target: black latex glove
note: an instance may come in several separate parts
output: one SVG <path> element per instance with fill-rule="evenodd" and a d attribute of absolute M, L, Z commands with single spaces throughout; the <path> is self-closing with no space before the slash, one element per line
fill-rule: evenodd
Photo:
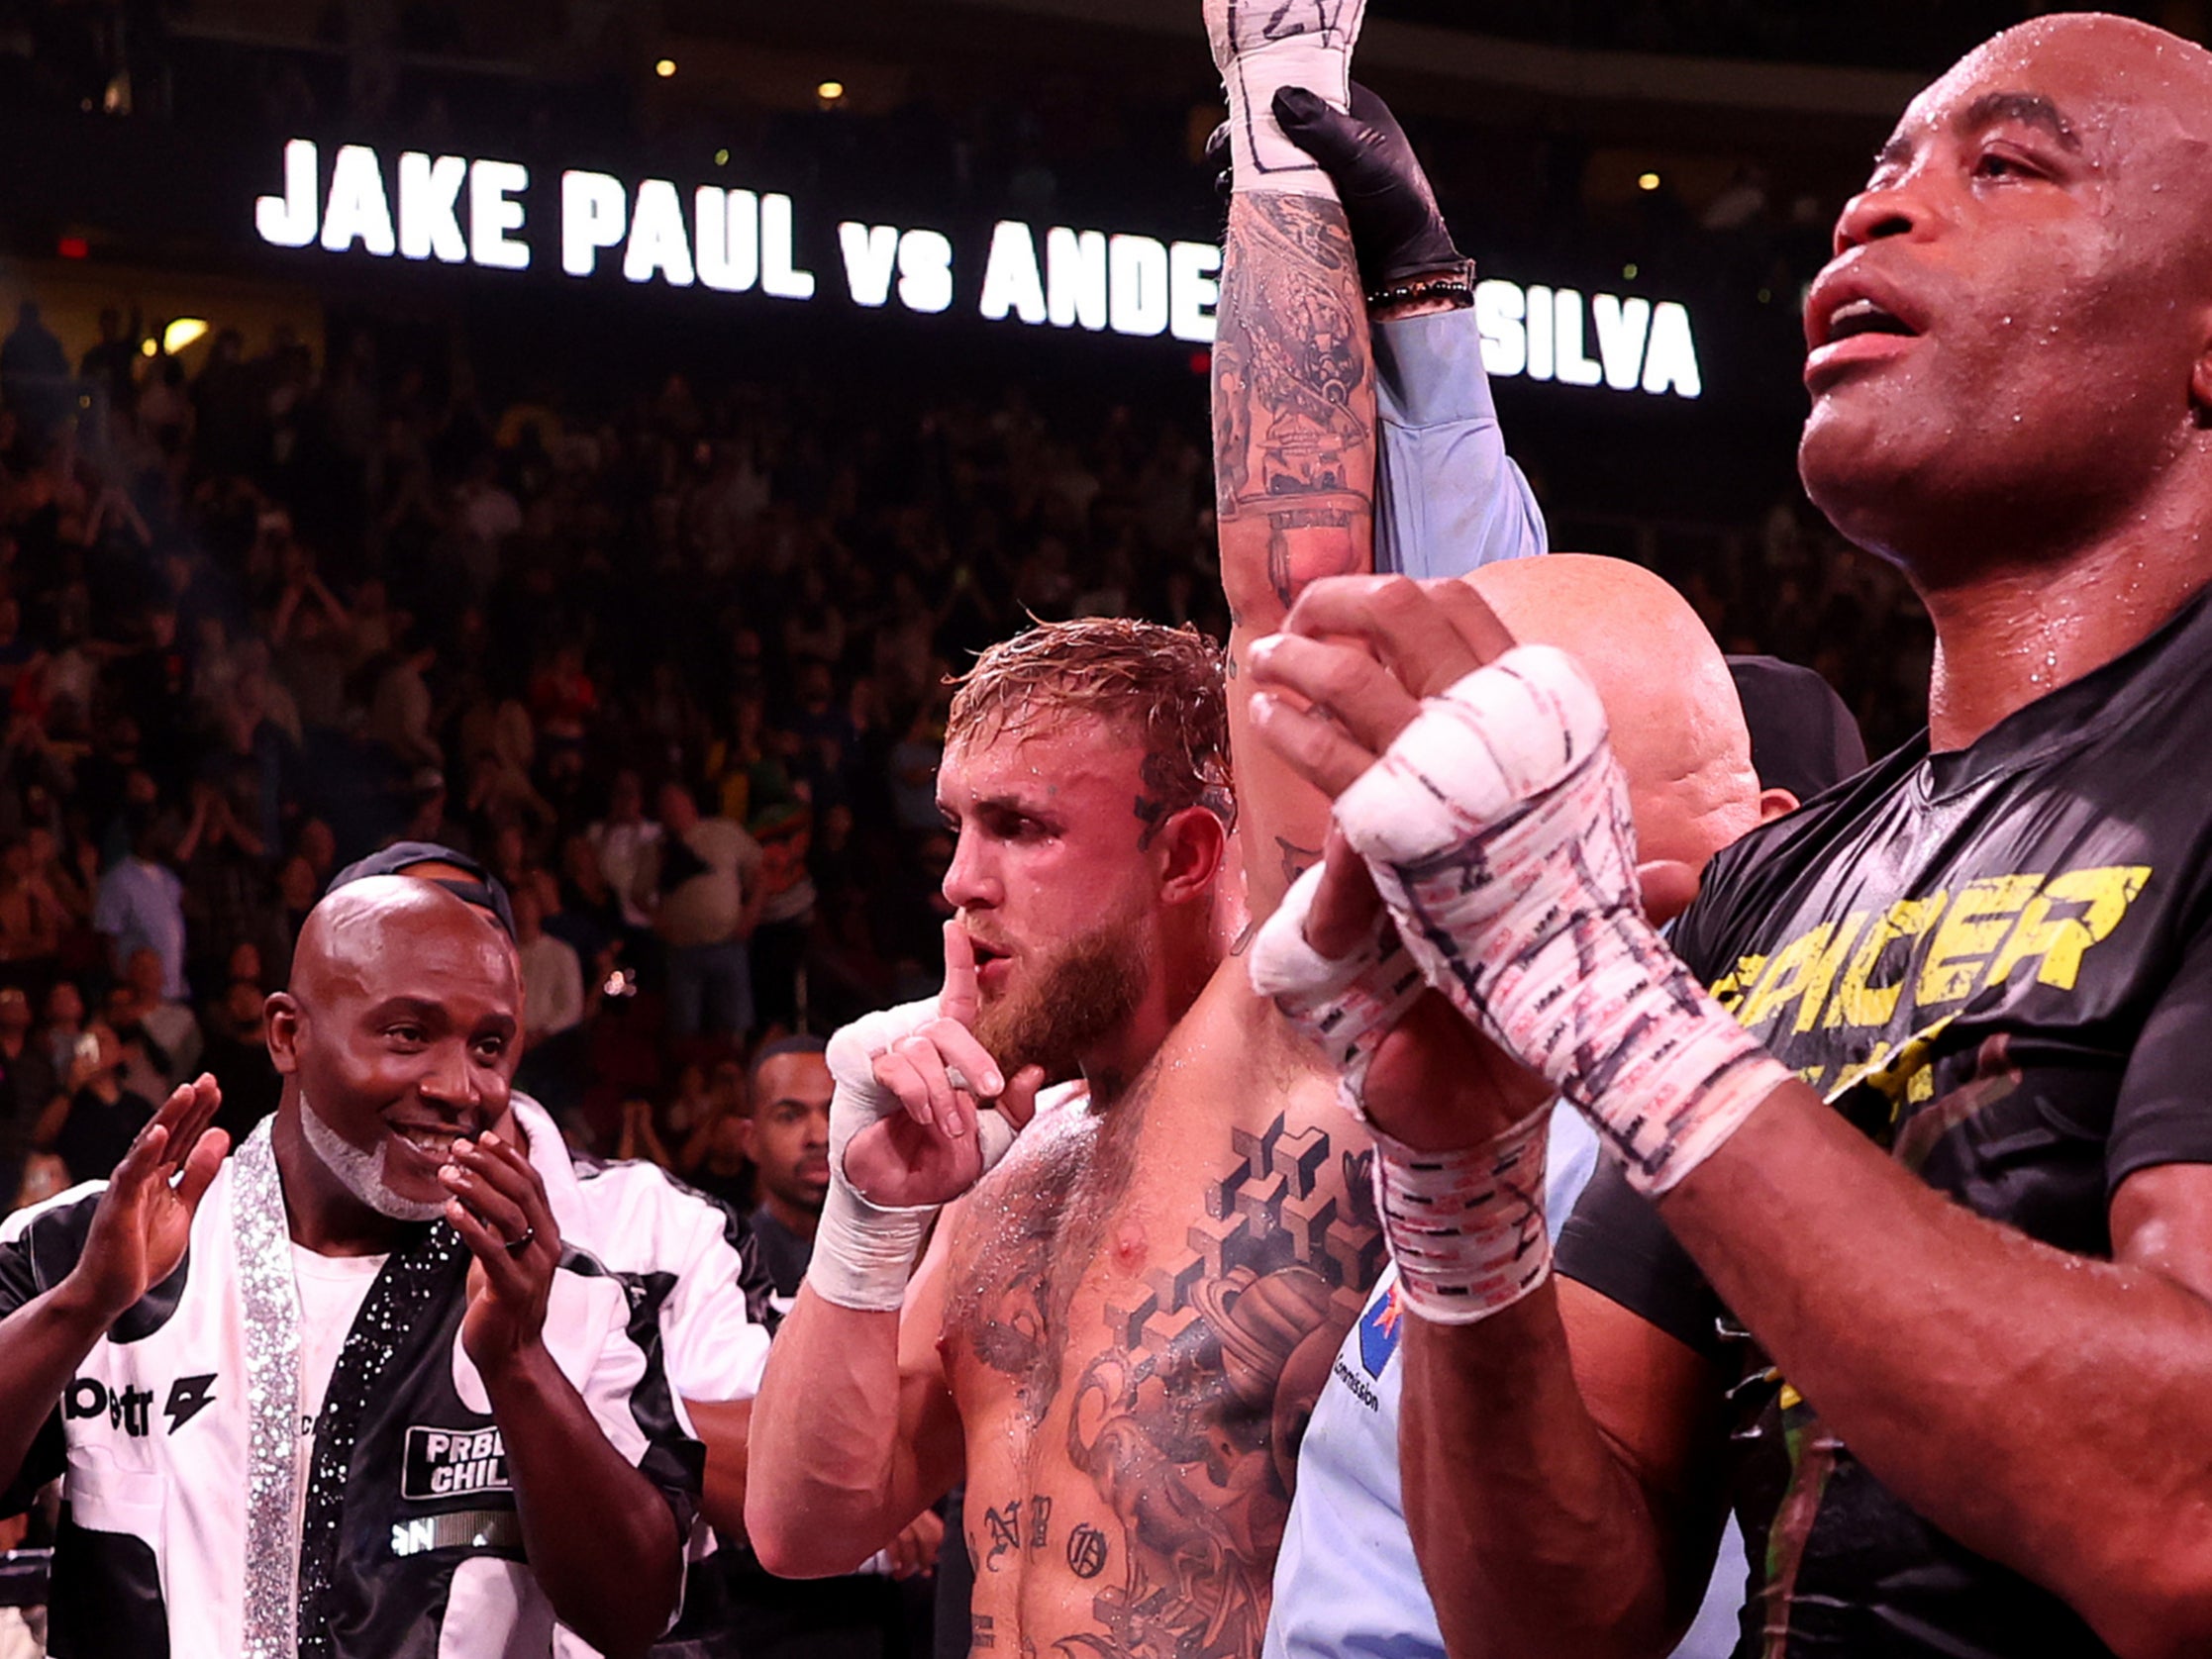
<path fill-rule="evenodd" d="M 1451 269 L 1464 262 L 1439 210 L 1429 182 L 1395 117 L 1381 98 L 1357 83 L 1352 83 L 1349 113 L 1335 111 L 1320 96 L 1303 88 L 1285 87 L 1276 93 L 1271 108 L 1284 133 L 1319 163 L 1332 179 L 1345 208 L 1365 287 L 1372 292 L 1420 275 Z"/>

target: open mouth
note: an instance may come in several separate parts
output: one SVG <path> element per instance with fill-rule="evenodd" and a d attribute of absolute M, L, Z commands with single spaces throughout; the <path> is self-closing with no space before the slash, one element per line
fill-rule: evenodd
<path fill-rule="evenodd" d="M 1870 334 L 1915 338 L 1917 331 L 1870 299 L 1854 299 L 1840 307 L 1831 315 L 1824 343 L 1830 344 Z"/>
<path fill-rule="evenodd" d="M 458 1139 L 463 1138 L 462 1131 L 456 1126 L 423 1124 L 387 1125 L 390 1135 L 436 1169 L 452 1161 L 452 1149 Z"/>

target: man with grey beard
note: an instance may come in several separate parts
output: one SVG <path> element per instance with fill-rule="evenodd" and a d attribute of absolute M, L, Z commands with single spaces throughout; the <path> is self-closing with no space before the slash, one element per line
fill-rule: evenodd
<path fill-rule="evenodd" d="M 354 883 L 318 905 L 301 931 L 289 989 L 269 1000 L 270 1056 L 285 1080 L 279 1110 L 226 1162 L 212 1078 L 176 1090 L 113 1174 L 9 1221 L 0 1259 L 0 1513 L 59 1475 L 64 1499 L 50 1605 L 55 1651 L 330 1656 L 574 1652 L 566 1629 L 607 1653 L 641 1652 L 673 1613 L 697 1505 L 702 1452 L 680 1428 L 656 1353 L 655 1317 L 590 1258 L 568 1250 L 509 1107 L 522 996 L 512 944 L 484 915 L 433 883 L 385 876 Z"/>

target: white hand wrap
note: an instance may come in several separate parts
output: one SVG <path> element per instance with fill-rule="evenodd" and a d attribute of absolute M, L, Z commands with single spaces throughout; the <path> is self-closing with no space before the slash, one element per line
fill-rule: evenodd
<path fill-rule="evenodd" d="M 895 1094 L 877 1083 L 872 1072 L 875 1058 L 938 1018 L 937 999 L 927 999 L 863 1017 L 836 1032 L 825 1054 L 834 1080 L 830 1132 L 830 1185 L 806 1276 L 817 1296 L 838 1306 L 864 1311 L 897 1311 L 938 1205 L 892 1208 L 871 1203 L 852 1185 L 845 1168 L 846 1146 L 860 1129 L 905 1111 Z M 1015 1130 L 999 1113 L 977 1112 L 977 1137 L 986 1173 L 1012 1144 Z"/>
<path fill-rule="evenodd" d="M 1256 992 L 1272 998 L 1285 1017 L 1319 1043 L 1339 1074 L 1338 1100 L 1358 1122 L 1370 1122 L 1364 1107 L 1364 1080 L 1374 1049 L 1427 988 L 1421 969 L 1399 941 L 1389 916 L 1378 914 L 1371 929 L 1351 954 L 1335 961 L 1319 955 L 1307 940 L 1304 928 L 1324 871 L 1319 864 L 1302 873 L 1253 941 L 1248 968 Z"/>
<path fill-rule="evenodd" d="M 1375 1196 L 1391 1251 L 1401 1273 L 1401 1297 L 1422 1318 L 1438 1323 L 1470 1325 L 1519 1301 L 1550 1277 L 1553 1259 L 1544 1199 L 1551 1107 L 1551 1102 L 1486 1145 L 1442 1152 L 1423 1152 L 1376 1133 Z"/>
<path fill-rule="evenodd" d="M 1428 977 L 1511 1054 L 1546 1077 L 1595 1122 L 1640 1190 L 1661 1194 L 1711 1153 L 1789 1073 L 1708 996 L 1641 915 L 1627 787 L 1608 745 L 1606 718 L 1598 694 L 1568 655 L 1549 646 L 1520 646 L 1430 700 L 1382 757 L 1339 798 L 1335 819 L 1368 863 L 1407 946 Z"/>
<path fill-rule="evenodd" d="M 1232 189 L 1285 191 L 1332 198 L 1337 194 L 1327 172 L 1283 134 L 1271 110 L 1275 91 L 1290 85 L 1309 89 L 1341 112 L 1349 106 L 1351 61 L 1366 0 L 1204 0 L 1205 19 L 1215 61 L 1224 79 L 1232 146 Z"/>

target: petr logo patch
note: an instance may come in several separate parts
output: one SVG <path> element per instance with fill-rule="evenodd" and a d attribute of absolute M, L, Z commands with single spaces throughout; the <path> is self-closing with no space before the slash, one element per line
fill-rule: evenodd
<path fill-rule="evenodd" d="M 402 1497 L 411 1501 L 424 1501 L 479 1492 L 511 1491 L 502 1437 L 495 1426 L 474 1430 L 455 1430 L 417 1425 L 408 1427 L 403 1468 Z"/>

